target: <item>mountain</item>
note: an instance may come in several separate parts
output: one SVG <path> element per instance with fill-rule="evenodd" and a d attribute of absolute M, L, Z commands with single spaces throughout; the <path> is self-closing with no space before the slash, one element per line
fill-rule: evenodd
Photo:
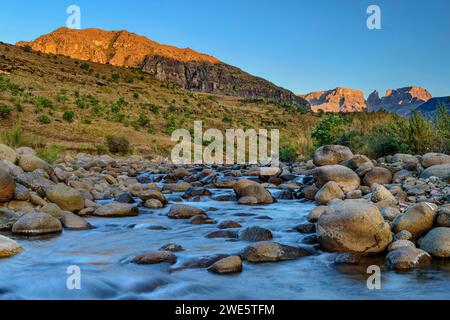
<path fill-rule="evenodd" d="M 377 111 L 382 109 L 386 111 L 393 112 L 403 116 L 408 116 L 416 109 L 425 102 L 432 98 L 431 94 L 425 89 L 415 86 L 406 87 L 397 89 L 391 89 L 387 90 L 385 96 L 380 98 L 377 91 L 372 92 L 367 99 L 367 104 L 370 111 Z"/>
<path fill-rule="evenodd" d="M 222 62 L 212 56 L 200 53 L 188 48 L 182 49 L 172 46 L 160 44 L 145 37 L 126 31 L 106 31 L 98 29 L 91 29 L 77 30 L 65 28 L 61 28 L 30 42 L 17 42 L 18 46 L 27 47 L 35 51 L 66 56 L 75 59 L 122 67 L 129 67 L 138 68 L 153 75 L 157 79 L 174 83 L 185 89 L 202 92 L 242 97 L 248 99 L 263 99 L 292 105 L 300 107 L 308 107 L 307 101 L 289 91 L 261 78 L 253 76 L 237 68 Z"/>
<path fill-rule="evenodd" d="M 325 91 L 320 91 L 312 92 L 308 94 L 304 95 L 299 95 L 307 100 L 310 104 L 313 111 L 317 111 L 322 110 L 326 112 L 357 112 L 366 110 L 367 108 L 363 92 L 359 90 L 347 88 L 336 88 L 336 89 Z"/>
<path fill-rule="evenodd" d="M 437 97 L 429 99 L 428 101 L 422 104 L 416 109 L 414 110 L 419 112 L 424 116 L 429 119 L 433 118 L 436 114 L 437 109 L 439 105 L 447 107 L 446 108 L 448 113 L 450 113 L 450 96 L 446 96 L 448 97 Z"/>

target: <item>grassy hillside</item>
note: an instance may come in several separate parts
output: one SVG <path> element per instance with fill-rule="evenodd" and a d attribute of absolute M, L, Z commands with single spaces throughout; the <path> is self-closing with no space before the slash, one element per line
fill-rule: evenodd
<path fill-rule="evenodd" d="M 194 120 L 203 120 L 205 128 L 212 127 L 221 129 L 234 128 L 278 128 L 281 132 L 282 151 L 291 157 L 293 153 L 300 158 L 309 156 L 313 146 L 311 131 L 320 121 L 324 114 L 316 114 L 287 105 L 269 103 L 262 100 L 244 100 L 235 97 L 193 93 L 166 82 L 162 82 L 139 70 L 84 62 L 60 56 L 44 54 L 10 45 L 0 44 L 0 120 L 3 142 L 14 139 L 11 134 L 17 133 L 19 125 L 23 133 L 14 143 L 69 151 L 106 152 L 105 136 L 114 135 L 128 139 L 133 146 L 134 152 L 149 155 L 169 155 L 171 148 L 170 134 L 174 129 L 181 128 L 192 129 Z M 360 113 L 346 115 L 354 131 L 363 133 L 377 124 L 392 120 L 393 116 L 386 113 Z"/>

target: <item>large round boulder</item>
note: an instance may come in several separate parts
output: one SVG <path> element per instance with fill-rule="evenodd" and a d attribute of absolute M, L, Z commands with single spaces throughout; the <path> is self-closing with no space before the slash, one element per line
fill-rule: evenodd
<path fill-rule="evenodd" d="M 448 164 L 450 163 L 450 156 L 442 153 L 428 153 L 424 155 L 423 155 L 421 159 L 421 163 L 424 168 L 427 168 L 435 165 Z"/>
<path fill-rule="evenodd" d="M 440 179 L 445 181 L 450 182 L 450 163 L 446 163 L 444 164 L 434 165 L 429 167 L 420 174 L 420 178 L 421 178 L 425 179 L 430 177 L 433 176 L 440 178 Z"/>
<path fill-rule="evenodd" d="M 386 257 L 386 263 L 389 268 L 399 270 L 406 270 L 410 269 L 423 267 L 427 265 L 432 259 L 428 253 L 423 250 L 415 248 L 411 246 L 402 246 L 389 252 Z"/>
<path fill-rule="evenodd" d="M 79 191 L 64 184 L 60 183 L 51 187 L 47 191 L 47 197 L 51 202 L 55 203 L 62 209 L 67 211 L 76 212 L 84 208 L 84 199 L 82 195 Z"/>
<path fill-rule="evenodd" d="M 419 242 L 420 248 L 426 251 L 435 257 L 442 258 L 450 258 L 450 228 L 443 227 L 439 227 L 433 229 L 426 234 Z"/>
<path fill-rule="evenodd" d="M 0 169 L 0 203 L 11 201 L 14 196 L 16 187 L 16 184 L 13 178 L 10 174 L 10 173 L 2 169 Z"/>
<path fill-rule="evenodd" d="M 133 216 L 137 216 L 139 212 L 137 207 L 131 204 L 121 203 L 115 202 L 111 202 L 111 203 L 104 205 L 101 206 L 95 210 L 93 214 L 96 216 L 105 217 L 118 217 Z"/>
<path fill-rule="evenodd" d="M 328 181 L 315 195 L 315 200 L 319 205 L 323 205 L 328 203 L 330 201 L 336 199 L 341 199 L 345 197 L 344 193 L 340 187 L 337 183 L 333 181 Z"/>
<path fill-rule="evenodd" d="M 36 156 L 32 154 L 24 154 L 19 157 L 19 161 L 18 163 L 21 168 L 26 172 L 32 172 L 36 170 L 37 169 L 42 169 L 46 171 L 46 172 L 50 172 L 51 171 L 51 167 L 47 162 Z"/>
<path fill-rule="evenodd" d="M 12 256 L 17 254 L 22 251 L 22 249 L 19 244 L 15 241 L 11 239 L 4 236 L 0 235 L 0 258 L 4 258 Z"/>
<path fill-rule="evenodd" d="M 243 204 L 269 204 L 274 202 L 274 199 L 270 192 L 265 189 L 262 185 L 256 182 L 249 180 L 242 180 L 234 184 L 233 188 L 236 194 L 239 199 L 244 198 L 245 201 L 242 200 L 238 203 Z"/>
<path fill-rule="evenodd" d="M 330 206 L 321 214 L 317 223 L 317 235 L 319 243 L 328 251 L 339 252 L 374 253 L 381 252 L 385 250 L 392 240 L 392 236 L 389 224 L 385 222 L 377 207 L 364 200 L 345 200 L 335 205 Z"/>
<path fill-rule="evenodd" d="M 240 240 L 249 241 L 264 241 L 269 240 L 273 238 L 272 232 L 270 230 L 257 226 L 253 226 L 244 229 L 240 232 L 239 237 Z"/>
<path fill-rule="evenodd" d="M 20 217 L 14 224 L 12 228 L 12 232 L 16 234 L 30 235 L 31 236 L 37 235 L 54 233 L 61 232 L 62 228 L 61 222 L 57 219 L 48 214 L 39 212 L 31 212 L 33 213 L 28 213 Z"/>
<path fill-rule="evenodd" d="M 345 193 L 352 191 L 359 187 L 360 183 L 360 179 L 357 174 L 350 169 L 344 166 L 340 165 L 326 165 L 313 169 L 312 173 L 316 180 L 316 187 L 320 188 L 330 181 L 333 181 L 337 183 Z"/>
<path fill-rule="evenodd" d="M 242 260 L 240 256 L 229 256 L 218 261 L 208 268 L 208 271 L 219 274 L 223 274 L 238 273 L 242 271 Z"/>
<path fill-rule="evenodd" d="M 15 164 L 17 160 L 17 153 L 11 148 L 6 145 L 2 144 L 0 144 L 0 160 L 7 160 L 12 163 Z"/>
<path fill-rule="evenodd" d="M 353 156 L 353 154 L 349 148 L 345 146 L 335 145 L 327 145 L 319 148 L 314 152 L 313 163 L 317 166 L 340 164 L 342 162 L 351 159 Z"/>
<path fill-rule="evenodd" d="M 393 177 L 391 171 L 385 168 L 381 167 L 374 167 L 364 175 L 363 182 L 366 186 L 371 186 L 375 183 L 380 184 L 382 185 L 391 183 Z"/>
<path fill-rule="evenodd" d="M 394 162 L 401 162 L 405 164 L 413 165 L 417 165 L 419 162 L 418 158 L 415 156 L 408 154 L 407 154 L 398 153 L 393 156 L 391 161 Z"/>
<path fill-rule="evenodd" d="M 434 222 L 437 215 L 437 209 L 436 205 L 425 202 L 421 202 L 410 207 L 402 214 L 396 217 L 393 222 L 393 225 L 395 233 L 405 230 L 409 231 L 415 239 L 419 238 L 422 235 L 428 231 L 433 227 Z"/>
<path fill-rule="evenodd" d="M 201 215 L 206 215 L 206 213 L 201 209 L 192 206 L 180 204 L 174 204 L 170 209 L 168 215 L 169 218 L 174 219 L 189 219 L 196 216 Z"/>

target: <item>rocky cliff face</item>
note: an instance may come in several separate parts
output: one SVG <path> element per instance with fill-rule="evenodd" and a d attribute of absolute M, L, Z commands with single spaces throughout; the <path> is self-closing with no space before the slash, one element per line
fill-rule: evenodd
<path fill-rule="evenodd" d="M 71 58 L 116 66 L 135 67 L 150 73 L 158 79 L 175 83 L 185 89 L 204 92 L 236 96 L 250 99 L 261 98 L 271 101 L 286 103 L 296 106 L 308 107 L 308 103 L 302 98 L 261 78 L 255 77 L 235 67 L 228 65 L 209 55 L 199 53 L 189 48 L 183 49 L 161 44 L 141 36 L 125 31 L 107 31 L 96 29 L 75 30 L 66 28 L 61 28 L 30 42 L 18 42 L 17 46 L 27 46 L 36 51 L 67 56 Z"/>
<path fill-rule="evenodd" d="M 421 105 L 432 97 L 428 91 L 420 87 L 411 86 L 397 89 L 389 89 L 384 96 L 380 98 L 378 92 L 375 91 L 369 95 L 367 102 L 368 107 L 370 111 L 377 111 L 383 109 L 386 111 L 393 112 L 403 116 L 408 116 Z"/>
<path fill-rule="evenodd" d="M 367 108 L 363 92 L 359 90 L 352 89 L 346 88 L 336 88 L 336 89 L 325 91 L 320 91 L 314 92 L 304 95 L 299 95 L 307 100 L 310 104 L 313 111 L 317 111 L 322 110 L 326 112 L 357 112 L 366 110 Z"/>

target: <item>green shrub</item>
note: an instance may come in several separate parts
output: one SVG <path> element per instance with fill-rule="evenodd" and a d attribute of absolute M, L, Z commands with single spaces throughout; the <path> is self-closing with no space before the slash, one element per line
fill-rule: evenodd
<path fill-rule="evenodd" d="M 92 124 L 92 120 L 87 118 L 85 119 L 83 119 L 82 122 L 83 124 L 90 125 Z"/>
<path fill-rule="evenodd" d="M 432 144 L 437 140 L 437 136 L 432 126 L 432 122 L 426 119 L 418 112 L 414 112 L 409 121 L 409 126 L 408 130 L 410 147 L 414 153 L 418 153 L 422 154 L 433 150 L 435 146 Z"/>
<path fill-rule="evenodd" d="M 144 127 L 148 125 L 150 121 L 148 117 L 144 114 L 140 114 L 139 118 L 136 120 L 138 121 L 136 121 L 139 126 Z"/>
<path fill-rule="evenodd" d="M 155 114 L 158 114 L 160 109 L 160 107 L 154 104 L 149 104 L 147 107 L 149 111 Z"/>
<path fill-rule="evenodd" d="M 223 120 L 224 122 L 231 123 L 233 122 L 233 117 L 231 115 L 227 114 L 225 116 L 224 114 Z"/>
<path fill-rule="evenodd" d="M 346 120 L 339 116 L 335 115 L 326 115 L 313 130 L 311 134 L 311 138 L 313 139 L 314 143 L 314 147 L 318 148 L 319 147 L 325 145 L 332 144 L 345 130 L 345 126 L 348 124 Z"/>
<path fill-rule="evenodd" d="M 90 69 L 90 65 L 88 63 L 84 62 L 80 64 L 80 68 L 84 70 L 88 70 Z"/>
<path fill-rule="evenodd" d="M 37 119 L 37 121 L 41 124 L 50 124 L 51 122 L 50 118 L 46 115 L 40 115 Z"/>
<path fill-rule="evenodd" d="M 0 118 L 2 119 L 6 119 L 10 117 L 12 110 L 13 109 L 9 106 L 4 104 L 0 104 Z"/>
<path fill-rule="evenodd" d="M 57 161 L 58 160 L 61 149 L 59 146 L 53 145 L 51 146 L 42 148 L 38 148 L 36 151 L 37 156 L 51 164 Z"/>
<path fill-rule="evenodd" d="M 131 147 L 130 143 L 127 138 L 112 135 L 108 135 L 106 138 L 106 144 L 108 148 L 109 152 L 110 152 L 114 154 L 126 154 L 130 153 L 131 149 Z"/>
<path fill-rule="evenodd" d="M 279 156 L 280 156 L 280 160 L 286 162 L 293 162 L 297 160 L 297 148 L 291 144 L 287 145 L 285 145 L 280 147 Z"/>
<path fill-rule="evenodd" d="M 39 108 L 53 108 L 53 102 L 46 98 L 37 96 L 39 97 L 35 97 L 34 102 L 35 106 Z"/>
<path fill-rule="evenodd" d="M 118 81 L 120 79 L 120 75 L 116 73 L 113 73 L 111 77 L 113 79 L 111 80 Z"/>
<path fill-rule="evenodd" d="M 74 121 L 75 113 L 72 111 L 65 111 L 63 115 L 63 119 L 68 122 L 72 122 Z"/>

